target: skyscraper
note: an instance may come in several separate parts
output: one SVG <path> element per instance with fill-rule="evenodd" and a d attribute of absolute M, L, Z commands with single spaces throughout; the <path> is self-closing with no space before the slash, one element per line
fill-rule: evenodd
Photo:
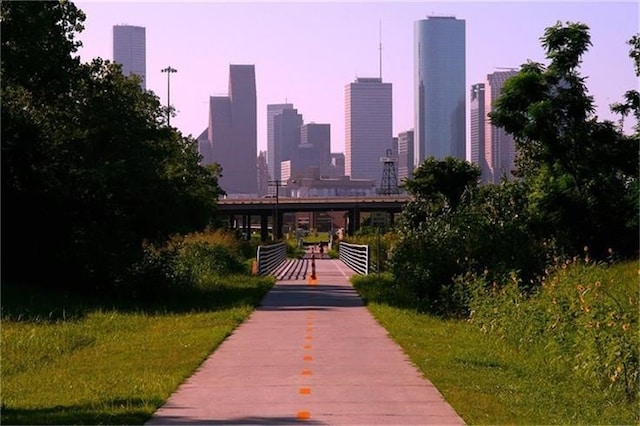
<path fill-rule="evenodd" d="M 515 142 L 512 136 L 507 134 L 505 130 L 496 126 L 490 125 L 490 119 L 488 115 L 494 109 L 494 105 L 501 93 L 503 87 L 506 80 L 516 75 L 519 71 L 513 70 L 507 71 L 499 71 L 487 75 L 487 80 L 485 84 L 485 160 L 487 164 L 490 175 L 490 182 L 498 183 L 503 176 L 509 179 L 513 178 L 512 172 L 515 168 L 515 163 L 516 151 Z"/>
<path fill-rule="evenodd" d="M 478 83 L 471 86 L 470 101 L 470 156 L 469 160 L 480 167 L 482 174 L 480 179 L 484 182 L 489 182 L 491 177 L 491 173 L 485 158 L 485 129 L 487 124 L 486 120 L 485 105 L 485 83 Z"/>
<path fill-rule="evenodd" d="M 308 123 L 302 126 L 300 130 L 300 144 L 298 147 L 298 157 L 300 170 L 304 176 L 309 176 L 309 167 L 314 167 L 318 168 L 320 175 L 326 177 L 330 175 L 331 154 L 330 151 L 330 124 Z"/>
<path fill-rule="evenodd" d="M 403 180 L 412 177 L 414 166 L 414 130 L 409 130 L 404 132 L 399 133 L 398 138 L 398 183 L 401 184 Z"/>
<path fill-rule="evenodd" d="M 258 155 L 256 163 L 257 167 L 258 181 L 258 197 L 262 197 L 268 194 L 268 189 L 269 177 L 267 163 L 267 153 L 264 151 L 260 151 Z"/>
<path fill-rule="evenodd" d="M 146 90 L 146 31 L 144 27 L 125 25 L 115 25 L 113 28 L 113 61 L 122 65 L 122 71 L 124 75 L 137 74 L 141 79 L 141 87 Z"/>
<path fill-rule="evenodd" d="M 221 187 L 230 195 L 256 196 L 258 189 L 258 185 L 256 161 L 257 145 L 257 123 L 255 69 L 254 65 L 230 65 L 229 90 L 229 96 L 210 96 L 209 126 L 204 137 L 204 132 L 198 138 L 199 153 L 203 156 L 202 163 L 206 164 L 214 162 L 222 165 L 222 177 L 219 182 Z"/>
<path fill-rule="evenodd" d="M 345 86 L 345 174 L 353 179 L 369 179 L 379 183 L 383 170 L 383 165 L 380 160 L 392 146 L 392 83 L 383 83 L 381 78 L 357 78 L 356 81 Z"/>
<path fill-rule="evenodd" d="M 414 88 L 415 104 L 415 153 L 414 160 L 417 166 L 428 157 L 432 156 L 439 160 L 449 156 L 466 160 L 465 103 L 465 21 L 450 17 L 431 16 L 426 19 L 414 22 L 415 84 Z"/>
<path fill-rule="evenodd" d="M 293 109 L 293 105 L 289 103 L 282 104 L 267 104 L 267 162 L 269 175 L 271 179 L 280 179 L 280 173 L 276 174 L 276 170 L 279 170 L 279 165 L 282 160 L 280 158 L 280 149 L 278 145 L 276 147 L 274 129 L 274 120 L 276 115 L 281 114 L 284 109 Z"/>
<path fill-rule="evenodd" d="M 273 166 L 273 172 L 272 179 L 280 180 L 284 180 L 281 171 L 281 163 L 284 161 L 293 160 L 296 154 L 300 140 L 300 129 L 303 124 L 303 119 L 302 115 L 298 113 L 297 109 L 288 108 L 273 116 L 273 146 L 274 150 L 273 155 L 275 162 Z"/>

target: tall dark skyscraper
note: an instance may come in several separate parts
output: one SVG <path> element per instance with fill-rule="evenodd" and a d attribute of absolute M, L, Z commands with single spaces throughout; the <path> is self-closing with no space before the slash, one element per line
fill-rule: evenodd
<path fill-rule="evenodd" d="M 137 74 L 141 79 L 141 88 L 146 89 L 146 29 L 143 27 L 127 25 L 115 25 L 113 28 L 113 61 L 122 65 L 122 74 L 126 75 Z"/>
<path fill-rule="evenodd" d="M 449 156 L 464 160 L 466 156 L 465 65 L 465 21 L 450 17 L 432 17 L 414 22 L 415 44 L 415 127 L 415 155 L 414 160 L 418 166 L 428 157 L 432 156 L 439 160 Z"/>
<path fill-rule="evenodd" d="M 308 176 L 310 167 L 317 167 L 321 176 L 328 176 L 330 173 L 331 155 L 330 150 L 330 124 L 308 123 L 302 126 L 300 130 L 301 138 L 301 142 L 298 148 L 299 167 L 302 174 Z"/>
<path fill-rule="evenodd" d="M 273 147 L 275 151 L 273 155 L 275 163 L 273 167 L 274 172 L 273 179 L 284 180 L 281 170 L 281 163 L 284 161 L 294 160 L 300 140 L 300 129 L 303 124 L 303 117 L 296 109 L 290 108 L 283 110 L 278 114 L 273 117 L 273 142 Z"/>
<path fill-rule="evenodd" d="M 280 179 L 280 166 L 281 158 L 279 145 L 276 145 L 275 134 L 275 125 L 274 127 L 275 116 L 280 114 L 287 109 L 293 109 L 293 104 L 287 103 L 282 104 L 267 104 L 267 156 L 268 172 L 271 179 Z"/>
<path fill-rule="evenodd" d="M 210 96 L 209 124 L 205 137 L 205 132 L 198 137 L 198 149 L 203 158 L 202 163 L 207 164 L 215 162 L 222 166 L 222 177 L 219 185 L 231 196 L 255 196 L 258 191 L 258 185 L 256 161 L 257 147 L 257 114 L 255 72 L 255 65 L 230 65 L 229 90 L 228 96 Z"/>

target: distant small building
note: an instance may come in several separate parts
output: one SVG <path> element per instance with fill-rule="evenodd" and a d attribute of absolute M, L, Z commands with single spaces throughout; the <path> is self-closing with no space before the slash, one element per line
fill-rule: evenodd
<path fill-rule="evenodd" d="M 375 181 L 367 179 L 351 179 L 347 176 L 335 178 L 321 178 L 317 167 L 313 176 L 294 179 L 290 179 L 287 183 L 285 190 L 289 196 L 294 198 L 317 197 L 338 197 L 361 196 L 371 196 L 376 194 L 375 186 Z"/>

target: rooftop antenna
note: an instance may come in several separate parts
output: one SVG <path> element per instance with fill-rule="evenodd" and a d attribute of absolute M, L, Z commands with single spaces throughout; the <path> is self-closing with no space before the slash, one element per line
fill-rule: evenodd
<path fill-rule="evenodd" d="M 382 79 L 382 23 L 380 19 L 379 24 L 379 75 L 381 81 Z"/>

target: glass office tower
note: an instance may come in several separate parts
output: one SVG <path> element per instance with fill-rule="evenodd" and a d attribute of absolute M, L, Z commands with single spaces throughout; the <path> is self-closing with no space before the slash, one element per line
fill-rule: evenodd
<path fill-rule="evenodd" d="M 415 77 L 415 151 L 414 160 L 418 167 L 428 156 L 433 156 L 437 159 L 443 159 L 448 156 L 466 160 L 465 103 L 465 21 L 451 17 L 437 17 L 416 21 L 414 25 L 415 49 L 414 65 Z"/>

